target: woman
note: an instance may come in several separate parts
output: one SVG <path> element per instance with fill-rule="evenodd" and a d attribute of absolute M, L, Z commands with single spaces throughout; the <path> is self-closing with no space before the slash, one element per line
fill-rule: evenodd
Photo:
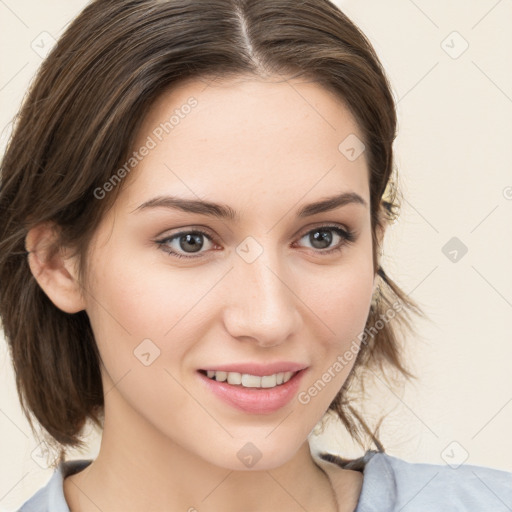
<path fill-rule="evenodd" d="M 379 248 L 396 206 L 392 177 L 396 111 L 384 71 L 366 37 L 333 5 L 326 0 L 93 1 L 70 26 L 44 64 L 23 107 L 2 165 L 0 252 L 0 312 L 13 360 L 22 405 L 46 430 L 61 454 L 52 480 L 20 507 L 22 511 L 157 510 L 351 511 L 382 510 L 507 510 L 512 507 L 511 474 L 466 464 L 458 468 L 404 462 L 387 454 L 352 406 L 349 394 L 368 370 L 387 366 L 409 376 L 400 353 L 398 327 L 411 327 L 409 314 L 422 311 L 386 274 L 379 263 Z M 307 437 L 328 410 L 335 413 L 357 441 L 369 435 L 377 448 L 352 461 L 324 454 L 321 459 L 312 455 Z M 88 419 L 103 428 L 100 452 L 96 460 L 65 461 L 65 447 L 81 446 L 80 434 Z"/>

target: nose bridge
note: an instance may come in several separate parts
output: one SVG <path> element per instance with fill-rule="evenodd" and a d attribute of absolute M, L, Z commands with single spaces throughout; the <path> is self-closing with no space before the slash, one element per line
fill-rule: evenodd
<path fill-rule="evenodd" d="M 285 267 L 280 260 L 279 252 L 272 247 L 269 241 L 271 237 L 267 237 L 268 244 L 249 237 L 237 247 L 233 270 L 230 274 L 231 283 L 229 305 L 226 311 L 226 326 L 233 337 L 252 337 L 263 345 L 273 345 L 281 343 L 297 329 L 300 318 L 296 303 L 297 299 L 295 295 L 289 288 Z"/>

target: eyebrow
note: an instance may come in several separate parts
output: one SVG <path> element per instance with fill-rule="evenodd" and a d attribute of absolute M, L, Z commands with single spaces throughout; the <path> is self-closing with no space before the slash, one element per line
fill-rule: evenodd
<path fill-rule="evenodd" d="M 159 208 L 176 209 L 186 212 L 199 214 L 232 221 L 239 221 L 240 218 L 238 213 L 228 205 L 201 200 L 194 200 L 186 199 L 175 196 L 157 196 L 143 203 L 129 213 L 137 213 L 148 209 Z M 331 211 L 349 204 L 359 204 L 367 208 L 367 202 L 358 194 L 354 192 L 345 192 L 340 194 L 328 197 L 312 203 L 302 206 L 296 213 L 298 218 L 303 218 L 315 215 L 321 213 Z"/>

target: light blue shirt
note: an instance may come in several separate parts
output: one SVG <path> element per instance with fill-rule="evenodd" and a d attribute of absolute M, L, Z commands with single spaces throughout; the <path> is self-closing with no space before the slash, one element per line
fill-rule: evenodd
<path fill-rule="evenodd" d="M 358 462 L 364 464 L 363 483 L 359 500 L 355 512 L 485 512 L 512 512 L 512 473 L 491 468 L 464 464 L 456 468 L 446 465 L 412 463 L 381 452 L 369 450 L 364 456 L 356 460 L 356 466 L 352 463 L 341 466 L 355 469 Z M 75 460 L 60 463 L 48 483 L 23 504 L 17 512 L 70 512 L 64 497 L 63 482 L 65 477 L 79 471 L 89 465 L 92 460 Z"/>

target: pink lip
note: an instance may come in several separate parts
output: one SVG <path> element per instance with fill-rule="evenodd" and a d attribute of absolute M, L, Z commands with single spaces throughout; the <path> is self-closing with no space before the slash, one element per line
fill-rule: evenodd
<path fill-rule="evenodd" d="M 267 363 L 263 364 L 253 363 L 241 363 L 214 365 L 202 368 L 201 369 L 206 371 L 211 370 L 215 371 L 236 372 L 243 374 L 249 374 L 257 376 L 266 376 L 284 372 L 296 372 L 306 368 L 307 365 L 291 362 L 276 362 L 274 363 Z"/>
<path fill-rule="evenodd" d="M 287 370 L 290 371 L 299 371 L 289 381 L 284 384 L 271 388 L 245 388 L 241 386 L 230 385 L 226 382 L 218 382 L 209 378 L 198 371 L 197 374 L 208 390 L 209 390 L 229 405 L 244 412 L 252 414 L 270 414 L 282 408 L 290 402 L 297 393 L 301 380 L 306 370 Z M 238 365 L 236 370 L 228 370 L 231 371 L 237 371 L 241 368 L 245 368 L 243 373 L 250 373 L 253 375 L 270 375 L 281 371 L 274 371 L 268 372 L 269 365 L 265 365 L 265 370 L 260 369 L 253 367 L 251 371 L 244 371 L 249 367 L 246 365 Z M 223 366 L 219 371 L 223 371 L 228 366 Z"/>

